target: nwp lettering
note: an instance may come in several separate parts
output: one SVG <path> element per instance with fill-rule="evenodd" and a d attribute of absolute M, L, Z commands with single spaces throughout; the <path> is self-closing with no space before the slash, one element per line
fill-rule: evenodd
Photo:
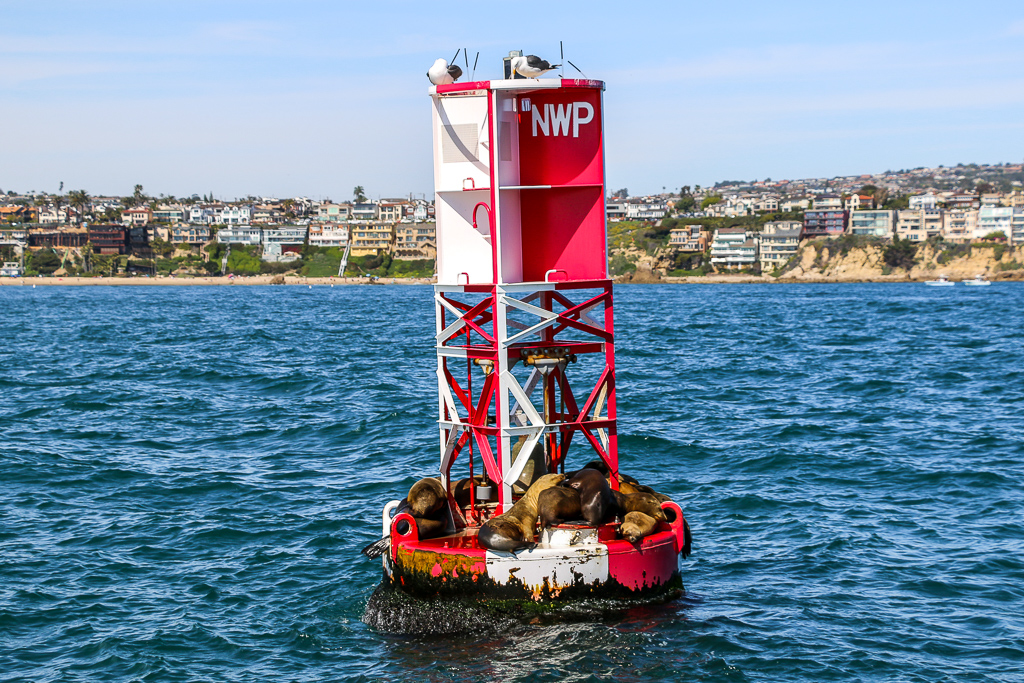
<path fill-rule="evenodd" d="M 544 105 L 543 115 L 539 106 L 532 107 L 532 135 L 537 136 L 538 130 L 545 136 L 560 136 L 568 136 L 571 124 L 572 137 L 578 138 L 580 126 L 589 123 L 593 120 L 594 110 L 592 104 L 585 102 L 574 102 L 570 104 L 560 104 L 556 105 L 549 103 Z"/>

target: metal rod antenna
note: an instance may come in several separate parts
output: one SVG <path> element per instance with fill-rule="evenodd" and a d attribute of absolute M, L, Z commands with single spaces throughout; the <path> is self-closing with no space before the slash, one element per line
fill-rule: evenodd
<path fill-rule="evenodd" d="M 479 51 L 477 51 L 475 58 L 473 67 L 472 72 L 471 80 L 475 80 L 475 70 L 477 67 L 477 65 L 479 57 Z"/>
<path fill-rule="evenodd" d="M 564 77 L 564 68 L 563 64 L 565 60 L 564 55 L 563 41 L 560 40 L 560 75 L 559 73 L 560 78 Z"/>
<path fill-rule="evenodd" d="M 574 64 L 570 61 L 566 60 L 567 62 L 568 63 L 582 75 L 585 77 L 583 78 L 589 78 Z"/>
<path fill-rule="evenodd" d="M 465 63 L 467 70 L 469 69 L 468 56 L 468 51 L 466 48 L 462 48 L 463 53 L 464 55 Z"/>
<path fill-rule="evenodd" d="M 457 49 L 456 53 L 453 57 L 449 64 L 454 64 L 454 62 L 458 55 L 461 50 L 461 48 Z"/>

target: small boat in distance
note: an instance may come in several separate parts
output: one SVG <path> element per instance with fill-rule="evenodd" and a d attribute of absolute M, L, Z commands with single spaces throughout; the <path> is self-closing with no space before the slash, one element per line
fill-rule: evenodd
<path fill-rule="evenodd" d="M 940 275 L 937 280 L 926 281 L 924 284 L 931 286 L 953 286 L 956 284 L 950 280 L 944 275 Z"/>
<path fill-rule="evenodd" d="M 982 274 L 977 274 L 974 279 L 970 280 L 962 280 L 963 284 L 970 286 L 989 286 L 992 284 L 991 281 L 986 280 Z"/>

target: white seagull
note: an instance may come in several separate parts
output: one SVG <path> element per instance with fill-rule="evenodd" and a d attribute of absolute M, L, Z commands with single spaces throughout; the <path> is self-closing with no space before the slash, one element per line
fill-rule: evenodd
<path fill-rule="evenodd" d="M 551 70 L 561 67 L 561 63 L 553 65 L 546 61 L 534 55 L 528 55 L 512 58 L 511 63 L 513 73 L 517 72 L 523 76 L 530 78 L 537 78 Z"/>
<path fill-rule="evenodd" d="M 427 73 L 428 78 L 433 85 L 443 85 L 453 83 L 461 77 L 463 73 L 461 68 L 457 64 L 448 65 L 447 61 L 442 58 L 438 58 L 434 63 Z"/>

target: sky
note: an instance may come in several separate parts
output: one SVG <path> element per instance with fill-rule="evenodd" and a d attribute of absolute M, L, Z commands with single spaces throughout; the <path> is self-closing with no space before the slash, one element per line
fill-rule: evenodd
<path fill-rule="evenodd" d="M 51 192 L 83 188 L 92 195 L 128 195 L 138 183 L 151 195 L 269 196 L 348 200 L 357 184 L 371 197 L 432 196 L 429 84 L 424 73 L 437 57 L 450 58 L 460 46 L 479 56 L 476 78 L 500 78 L 502 57 L 514 48 L 557 62 L 561 40 L 567 57 L 589 77 L 605 81 L 606 186 L 641 195 L 726 180 L 826 177 L 961 163 L 1021 162 L 1024 153 L 1024 2 L 995 0 L 976 6 L 959 2 L 643 2 L 542 3 L 533 11 L 511 2 L 218 2 L 0 1 L 0 190 Z"/>

